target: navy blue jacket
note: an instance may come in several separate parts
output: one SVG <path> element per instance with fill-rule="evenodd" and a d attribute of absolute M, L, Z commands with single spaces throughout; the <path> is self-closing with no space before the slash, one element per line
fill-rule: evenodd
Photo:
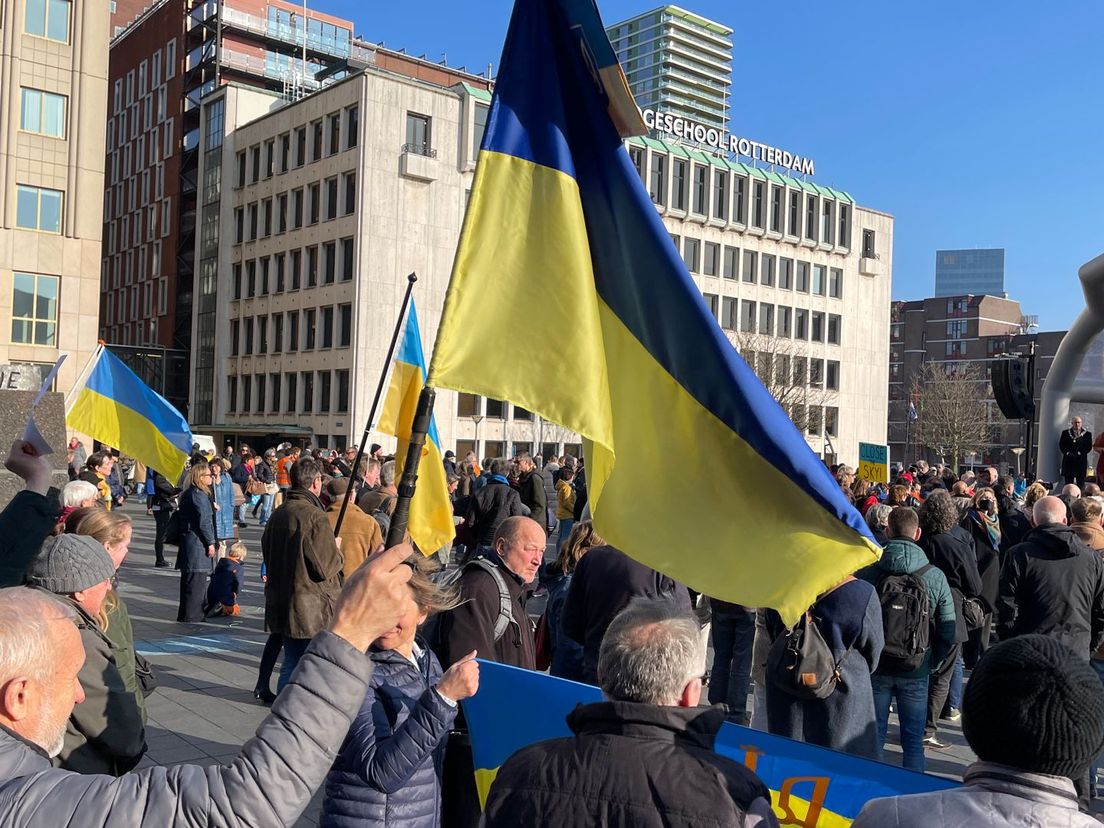
<path fill-rule="evenodd" d="M 205 602 L 209 605 L 217 603 L 231 607 L 238 603 L 237 599 L 242 590 L 244 571 L 242 564 L 238 561 L 228 557 L 220 560 L 216 566 L 209 583 Z"/>
<path fill-rule="evenodd" d="M 374 670 L 367 695 L 325 783 L 321 828 L 363 828 L 367 826 L 403 826 L 407 828 L 435 828 L 441 824 L 441 783 L 445 744 L 458 709 L 447 704 L 434 689 L 443 674 L 438 660 L 422 641 L 418 668 L 395 651 L 371 651 Z"/>
<path fill-rule="evenodd" d="M 552 572 L 550 563 L 541 582 L 549 592 L 545 612 L 552 652 L 550 668 L 550 675 L 575 681 L 583 682 L 583 646 L 564 633 L 562 623 L 563 610 L 572 576 L 564 574 L 558 570 Z"/>
<path fill-rule="evenodd" d="M 178 519 L 181 523 L 182 540 L 180 545 L 176 563 L 176 569 L 191 572 L 211 571 L 211 560 L 207 555 L 207 547 L 216 544 L 214 513 L 211 497 L 201 489 L 193 486 L 186 489 L 181 496 Z"/>

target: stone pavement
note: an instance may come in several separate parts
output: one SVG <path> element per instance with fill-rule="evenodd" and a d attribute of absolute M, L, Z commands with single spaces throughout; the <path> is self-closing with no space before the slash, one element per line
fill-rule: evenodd
<path fill-rule="evenodd" d="M 230 762 L 245 742 L 269 710 L 251 695 L 266 635 L 263 630 L 263 587 L 260 580 L 260 530 L 252 517 L 242 535 L 248 549 L 241 616 L 191 625 L 175 622 L 180 577 L 174 569 L 158 569 L 153 566 L 153 520 L 134 497 L 124 508 L 134 521 L 134 539 L 119 575 L 120 592 L 129 606 L 138 650 L 153 663 L 160 686 L 148 699 L 147 754 L 139 767 L 185 763 L 205 764 Z M 928 751 L 928 771 L 957 779 L 972 758 L 958 725 L 941 723 L 940 736 L 953 745 L 947 751 Z M 890 762 L 900 763 L 895 720 L 891 723 L 888 748 Z M 303 826 L 317 825 L 321 796 L 317 796 L 299 824 Z M 168 546 L 166 556 L 173 562 L 177 550 Z"/>

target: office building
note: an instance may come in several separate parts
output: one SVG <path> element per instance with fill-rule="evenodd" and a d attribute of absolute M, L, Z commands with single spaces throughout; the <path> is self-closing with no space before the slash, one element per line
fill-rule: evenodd
<path fill-rule="evenodd" d="M 690 120 L 716 130 L 727 130 L 733 56 L 730 28 L 673 5 L 667 5 L 608 26 L 607 33 L 639 108 Z"/>
<path fill-rule="evenodd" d="M 857 204 L 849 193 L 700 151 L 691 145 L 646 138 L 629 139 L 628 152 L 686 265 L 722 329 L 801 430 L 813 451 L 829 460 L 857 464 L 858 442 L 885 444 L 887 356 L 884 347 L 892 277 L 893 217 Z"/>
<path fill-rule="evenodd" d="M 192 353 L 194 259 L 198 194 L 220 186 L 216 179 L 199 179 L 200 100 L 225 83 L 260 90 L 284 101 L 299 99 L 368 66 L 448 86 L 465 79 L 485 90 L 489 81 L 413 56 L 354 40 L 352 22 L 279 0 L 188 0 L 184 4 L 162 0 L 146 10 L 112 41 L 110 53 L 111 105 L 107 149 L 108 191 L 105 201 L 101 335 L 128 364 L 186 414 Z"/>
<path fill-rule="evenodd" d="M 103 167 L 109 12 L 106 4 L 69 2 L 65 0 L 0 0 L 0 124 L 0 239 L 0 364 L 33 364 L 43 373 L 64 353 L 69 355 L 57 378 L 55 390 L 69 392 L 96 346 L 104 172 Z"/>
<path fill-rule="evenodd" d="M 1004 282 L 1005 249 L 965 249 L 961 250 L 940 250 L 936 252 L 935 297 L 950 297 L 968 295 L 1006 297 Z"/>

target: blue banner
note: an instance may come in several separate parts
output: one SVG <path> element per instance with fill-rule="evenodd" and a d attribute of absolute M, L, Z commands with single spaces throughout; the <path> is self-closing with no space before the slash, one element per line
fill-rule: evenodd
<path fill-rule="evenodd" d="M 781 824 L 809 828 L 837 828 L 850 825 L 866 802 L 874 798 L 940 790 L 957 786 L 953 781 L 914 772 L 726 723 L 717 736 L 716 751 L 746 764 L 771 789 L 774 808 Z M 602 700 L 600 689 L 480 659 L 480 686 L 477 695 L 462 702 L 471 734 L 477 785 L 483 803 L 499 768 L 513 752 L 534 742 L 572 735 L 564 718 L 578 705 Z"/>

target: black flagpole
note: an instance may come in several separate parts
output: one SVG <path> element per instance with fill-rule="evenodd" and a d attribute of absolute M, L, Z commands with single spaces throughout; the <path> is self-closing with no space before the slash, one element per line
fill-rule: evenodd
<path fill-rule="evenodd" d="M 398 488 L 398 494 L 385 546 L 389 548 L 402 543 L 406 534 L 411 500 L 415 492 L 418 469 L 422 455 L 422 451 L 431 422 L 435 397 L 435 390 L 427 385 L 420 393 L 413 420 L 405 464 Z M 419 550 L 425 555 L 431 554 L 437 550 Z"/>
<path fill-rule="evenodd" d="M 350 481 L 345 493 L 334 529 L 335 538 L 339 535 L 340 530 L 359 472 L 359 468 L 374 422 L 378 406 L 403 326 L 414 284 L 417 280 L 416 273 L 412 272 L 407 277 L 408 283 L 396 324 L 376 390 L 375 395 L 353 466 L 350 471 Z"/>

